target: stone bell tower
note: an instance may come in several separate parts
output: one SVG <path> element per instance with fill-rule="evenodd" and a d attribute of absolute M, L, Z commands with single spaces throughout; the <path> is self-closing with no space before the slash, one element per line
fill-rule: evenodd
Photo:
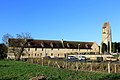
<path fill-rule="evenodd" d="M 106 46 L 107 51 L 106 49 L 107 53 L 111 53 L 111 49 L 112 45 L 111 47 L 112 42 L 112 38 L 110 25 L 109 22 L 105 22 L 103 25 L 102 30 L 102 43 L 106 44 L 107 48 Z"/>

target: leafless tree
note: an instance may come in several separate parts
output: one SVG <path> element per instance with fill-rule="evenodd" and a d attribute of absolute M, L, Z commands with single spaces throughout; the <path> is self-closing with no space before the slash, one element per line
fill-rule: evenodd
<path fill-rule="evenodd" d="M 30 33 L 23 33 L 19 34 L 16 34 L 18 39 L 32 39 L 32 38 Z"/>
<path fill-rule="evenodd" d="M 8 40 L 9 38 L 13 38 L 13 36 L 7 33 L 8 34 L 4 34 L 2 38 L 3 43 L 7 46 L 8 46 Z"/>
<path fill-rule="evenodd" d="M 21 34 L 16 34 L 17 37 L 13 39 L 11 39 L 11 41 L 9 41 L 9 47 L 12 47 L 9 50 L 10 53 L 14 53 L 14 56 L 15 56 L 15 60 L 20 60 L 20 59 L 22 55 L 26 54 L 28 52 L 25 49 L 26 46 L 28 46 L 28 39 L 32 39 L 32 37 L 31 36 L 30 33 L 21 33 Z M 9 40 L 10 40 L 10 39 Z"/>

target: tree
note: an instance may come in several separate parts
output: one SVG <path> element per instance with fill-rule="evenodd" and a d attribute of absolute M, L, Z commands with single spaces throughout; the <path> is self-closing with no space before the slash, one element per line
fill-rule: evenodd
<path fill-rule="evenodd" d="M 113 42 L 112 45 L 112 52 L 115 53 L 117 52 L 117 42 Z"/>
<path fill-rule="evenodd" d="M 0 59 L 3 59 L 7 57 L 7 53 L 8 49 L 6 45 L 2 44 L 0 44 Z"/>
<path fill-rule="evenodd" d="M 13 36 L 7 33 L 8 34 L 3 35 L 2 40 L 5 45 L 8 46 L 8 40 L 9 38 L 13 38 Z"/>
<path fill-rule="evenodd" d="M 15 38 L 9 38 L 7 43 L 9 43 L 9 45 L 7 46 L 11 47 L 9 50 L 9 52 L 14 53 L 15 59 L 16 60 L 20 60 L 21 56 L 22 55 L 28 52 L 25 50 L 25 48 L 28 44 L 28 39 L 32 39 L 31 35 L 29 34 L 31 33 L 22 33 L 20 34 L 16 34 L 17 37 Z"/>
<path fill-rule="evenodd" d="M 32 38 L 30 33 L 23 33 L 19 34 L 16 34 L 18 39 L 32 39 Z"/>
<path fill-rule="evenodd" d="M 118 54 L 120 51 L 120 42 L 118 42 Z"/>

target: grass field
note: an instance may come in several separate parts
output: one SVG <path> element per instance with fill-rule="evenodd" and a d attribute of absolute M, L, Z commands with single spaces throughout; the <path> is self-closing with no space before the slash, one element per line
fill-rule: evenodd
<path fill-rule="evenodd" d="M 43 75 L 47 77 L 47 80 L 116 80 L 120 79 L 120 74 L 115 74 L 99 73 L 89 72 L 75 71 L 71 71 L 66 69 L 62 69 L 50 67 L 38 65 L 36 64 L 32 64 L 24 62 L 12 61 L 0 61 L 0 80 L 28 80 L 33 77 L 35 76 L 39 76 Z"/>

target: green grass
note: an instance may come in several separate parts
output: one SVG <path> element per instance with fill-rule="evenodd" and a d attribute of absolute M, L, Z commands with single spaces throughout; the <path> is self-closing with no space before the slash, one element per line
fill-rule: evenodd
<path fill-rule="evenodd" d="M 31 78 L 35 76 L 39 76 L 43 75 L 47 77 L 47 80 L 116 80 L 120 79 L 120 74 L 113 74 L 101 73 L 89 72 L 77 71 L 73 71 L 65 69 L 54 68 L 52 67 L 43 66 L 35 64 L 25 63 L 27 62 L 13 61 L 0 61 L 0 80 L 29 80 Z"/>

